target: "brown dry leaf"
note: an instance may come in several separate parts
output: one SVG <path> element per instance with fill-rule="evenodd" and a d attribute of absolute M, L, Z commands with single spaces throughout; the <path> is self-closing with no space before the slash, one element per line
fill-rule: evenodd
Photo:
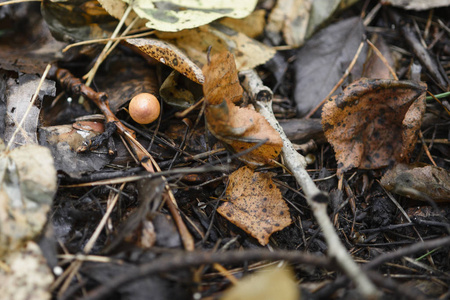
<path fill-rule="evenodd" d="M 193 81 L 201 84 L 204 82 L 204 78 L 201 69 L 194 63 L 181 51 L 175 46 L 169 43 L 155 39 L 145 38 L 134 38 L 125 40 L 131 48 L 135 49 L 140 54 L 145 57 L 150 57 L 176 70 Z"/>
<path fill-rule="evenodd" d="M 251 38 L 256 38 L 262 36 L 266 22 L 265 19 L 266 15 L 266 11 L 263 9 L 258 9 L 253 12 L 247 17 L 241 19 L 229 18 L 228 17 L 218 20 L 219 23 L 224 25 L 234 30 L 242 33 Z"/>
<path fill-rule="evenodd" d="M 205 114 L 207 122 L 207 127 L 214 136 L 231 147 L 232 152 L 241 152 L 254 146 L 259 143 L 264 143 L 259 147 L 246 154 L 239 157 L 242 161 L 252 166 L 257 166 L 271 163 L 280 154 L 283 143 L 280 136 L 271 126 L 266 119 L 254 110 L 247 108 L 236 107 L 234 103 L 241 99 L 243 91 L 240 85 L 233 56 L 230 52 L 223 52 L 223 53 L 214 55 L 211 59 L 211 63 L 204 66 L 203 71 L 205 75 L 205 81 L 203 88 L 206 101 L 206 109 Z"/>
<path fill-rule="evenodd" d="M 338 163 L 338 173 L 340 174 L 352 168 L 370 169 L 383 167 L 394 161 L 406 161 L 415 145 L 425 109 L 425 98 L 426 84 L 407 81 L 399 81 L 384 79 L 371 79 L 363 78 L 351 84 L 339 95 L 330 99 L 323 107 L 322 120 L 325 136 L 335 150 Z"/>
<path fill-rule="evenodd" d="M 241 32 L 232 29 L 222 24 L 215 23 L 192 29 L 185 30 L 178 32 L 155 32 L 157 37 L 173 44 L 183 51 L 199 66 L 203 66 L 207 64 L 205 53 L 209 46 L 212 46 L 211 53 L 214 54 L 229 51 L 235 56 L 238 71 L 252 69 L 257 66 L 263 64 L 272 58 L 276 52 L 273 48 L 267 46 L 247 36 Z"/>
<path fill-rule="evenodd" d="M 422 201 L 431 200 L 438 202 L 450 202 L 450 172 L 442 168 L 430 165 L 420 166 L 399 164 L 387 172 L 381 179 L 382 186 L 387 190 L 406 197 Z"/>
<path fill-rule="evenodd" d="M 306 38 L 306 34 L 312 5 L 312 1 L 296 0 L 294 1 L 277 1 L 269 16 L 266 28 L 267 35 L 274 43 L 276 46 L 282 42 L 281 31 L 283 33 L 283 37 L 287 44 L 294 47 L 302 46 Z"/>
<path fill-rule="evenodd" d="M 261 245 L 266 245 L 271 234 L 282 229 L 291 224 L 291 219 L 288 207 L 282 198 L 281 193 L 273 182 L 269 173 L 265 173 L 255 172 L 247 167 L 243 167 L 229 175 L 229 184 L 226 191 L 226 196 L 229 200 L 221 205 L 217 211 L 228 220 L 258 240 Z"/>
<path fill-rule="evenodd" d="M 392 75 L 387 67 L 383 62 L 373 50 L 372 48 L 369 48 L 364 65 L 364 69 L 361 77 L 373 78 L 382 79 L 393 79 Z M 371 39 L 373 43 L 376 47 L 382 54 L 386 60 L 387 63 L 393 68 L 395 64 L 394 58 L 385 40 L 382 36 L 377 34 L 373 34 Z"/>
<path fill-rule="evenodd" d="M 224 52 L 219 55 L 215 55 L 211 57 L 211 63 L 204 66 L 202 70 L 205 77 L 203 88 L 207 103 L 211 105 L 220 105 L 225 98 L 235 103 L 242 99 L 243 91 L 239 81 L 233 55 L 228 52 Z"/>

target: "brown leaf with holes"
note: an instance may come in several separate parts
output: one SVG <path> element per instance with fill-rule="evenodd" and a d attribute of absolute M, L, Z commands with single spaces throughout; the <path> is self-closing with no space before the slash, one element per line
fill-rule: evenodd
<path fill-rule="evenodd" d="M 249 107 L 243 108 L 238 107 L 234 103 L 241 100 L 243 92 L 242 87 L 240 86 L 233 55 L 228 52 L 223 52 L 212 57 L 210 63 L 203 67 L 203 72 L 205 76 L 205 82 L 203 86 L 206 104 L 205 114 L 207 123 L 208 130 L 217 138 L 226 144 L 231 151 L 238 153 L 246 150 L 260 144 L 257 148 L 239 157 L 243 161 L 249 165 L 254 167 L 267 164 L 271 164 L 275 158 L 279 156 L 283 144 L 280 136 L 267 121 L 264 117 Z"/>
<path fill-rule="evenodd" d="M 292 223 L 288 207 L 283 199 L 280 191 L 273 182 L 269 173 L 255 172 L 247 167 L 243 167 L 229 175 L 229 184 L 226 191 L 226 197 L 228 201 L 223 203 L 217 210 L 225 218 L 258 240 L 261 245 L 266 245 L 271 234 L 284 228 Z"/>
<path fill-rule="evenodd" d="M 125 39 L 126 45 L 135 50 L 141 55 L 145 57 L 150 57 L 166 65 L 179 72 L 191 80 L 197 83 L 202 84 L 204 80 L 203 74 L 200 68 L 194 63 L 180 50 L 175 46 L 169 43 L 155 39 L 145 38 L 133 38 L 131 39 Z"/>
<path fill-rule="evenodd" d="M 406 197 L 418 200 L 425 201 L 430 200 L 438 202 L 450 202 L 450 172 L 442 168 L 431 165 L 414 165 L 398 164 L 392 169 L 386 172 L 386 174 L 382 177 L 380 182 L 383 187 L 387 190 Z"/>
<path fill-rule="evenodd" d="M 363 78 L 348 86 L 341 94 L 330 99 L 324 106 L 322 116 L 322 123 L 326 137 L 335 150 L 338 167 L 338 175 L 352 168 L 373 169 L 383 167 L 394 161 L 402 162 L 407 160 L 415 146 L 425 110 L 425 92 L 427 87 L 425 83 L 417 83 L 409 81 L 398 81 L 386 79 L 371 79 Z"/>

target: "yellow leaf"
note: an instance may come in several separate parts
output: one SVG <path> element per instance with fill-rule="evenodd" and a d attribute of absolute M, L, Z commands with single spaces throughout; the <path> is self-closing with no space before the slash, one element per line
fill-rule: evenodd
<path fill-rule="evenodd" d="M 146 27 L 162 31 L 174 32 L 207 24 L 215 20 L 223 17 L 242 18 L 250 14 L 256 6 L 257 0 L 248 0 L 244 1 L 238 0 L 230 0 L 226 1 L 218 0 L 169 0 L 163 1 L 141 0 L 135 0 L 133 4 L 133 9 L 139 17 L 148 20 Z M 130 3 L 130 0 L 123 0 L 127 3 Z"/>
<path fill-rule="evenodd" d="M 234 286 L 227 290 L 222 297 L 221 300 L 272 300 L 276 299 L 285 300 L 296 300 L 300 299 L 300 295 L 293 272 L 288 268 L 283 268 L 271 267 L 259 271 L 254 274 L 245 277 Z"/>
<path fill-rule="evenodd" d="M 266 173 L 255 172 L 247 167 L 243 167 L 229 175 L 229 184 L 226 191 L 226 196 L 229 201 L 223 203 L 218 209 L 218 213 L 237 226 L 258 240 L 261 245 L 266 245 L 271 234 L 282 229 L 291 224 L 291 219 L 288 207 L 282 197 L 281 193 L 272 180 L 270 174 Z"/>

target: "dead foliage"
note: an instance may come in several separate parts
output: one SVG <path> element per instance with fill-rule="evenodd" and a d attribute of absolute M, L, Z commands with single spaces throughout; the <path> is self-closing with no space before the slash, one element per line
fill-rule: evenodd
<path fill-rule="evenodd" d="M 353 168 L 376 169 L 389 165 L 392 161 L 403 162 L 408 160 L 417 140 L 425 108 L 425 95 L 426 85 L 422 83 L 405 82 L 389 80 L 361 79 L 348 86 L 343 93 L 329 100 L 324 107 L 322 115 L 322 123 L 324 127 L 324 132 L 329 142 L 333 145 L 338 163 L 338 170 L 340 174 Z"/>
<path fill-rule="evenodd" d="M 281 193 L 272 180 L 269 173 L 254 172 L 249 167 L 242 167 L 230 175 L 225 197 L 226 201 L 219 207 L 217 211 L 228 220 L 257 239 L 259 243 L 263 246 L 267 244 L 272 233 L 279 231 L 292 223 L 288 207 L 282 198 Z"/>
<path fill-rule="evenodd" d="M 231 148 L 233 152 L 239 153 L 256 146 L 257 148 L 239 157 L 243 161 L 252 166 L 271 164 L 273 159 L 277 158 L 281 152 L 282 142 L 280 136 L 262 116 L 254 110 L 248 107 L 242 108 L 233 104 L 242 98 L 243 90 L 239 83 L 233 55 L 229 51 L 212 56 L 211 63 L 202 68 L 206 79 L 203 86 L 206 104 L 206 109 L 205 113 L 208 129 L 212 134 Z"/>
<path fill-rule="evenodd" d="M 448 297 L 450 229 L 449 126 L 449 1 L 269 1 L 222 1 L 222 7 L 213 7 L 215 1 L 152 1 L 148 11 L 144 6 L 149 1 L 93 0 L 44 1 L 0 5 L 0 283 L 0 294 L 6 299 L 224 299 L 232 298 L 339 299 L 360 298 L 358 281 L 335 262 L 335 245 L 342 245 L 351 262 L 358 262 L 360 279 L 366 275 L 384 299 L 444 298 Z M 262 101 L 271 101 L 273 112 L 296 149 L 309 157 L 306 171 L 292 175 L 279 155 L 283 150 L 280 136 L 253 107 L 263 110 Z M 152 93 L 161 105 L 160 117 L 151 124 L 139 124 L 130 117 L 129 102 L 139 93 Z M 322 197 L 309 197 L 296 177 L 312 177 Z M 317 218 L 318 205 L 338 240 L 331 244 Z M 51 72 L 38 90 L 45 69 Z M 317 105 L 328 100 L 321 114 Z M 119 19 L 130 12 L 122 27 Z"/>

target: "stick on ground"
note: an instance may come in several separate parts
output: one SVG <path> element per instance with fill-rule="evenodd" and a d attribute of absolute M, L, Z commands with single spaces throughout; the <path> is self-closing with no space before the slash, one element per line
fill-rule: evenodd
<path fill-rule="evenodd" d="M 272 93 L 269 88 L 264 86 L 261 80 L 253 69 L 248 71 L 240 72 L 240 76 L 244 77 L 243 85 L 252 98 L 256 103 L 256 108 L 279 133 L 283 141 L 282 155 L 286 166 L 292 173 L 302 188 L 308 203 L 323 233 L 328 245 L 328 253 L 329 257 L 334 258 L 346 275 L 353 280 L 362 296 L 373 299 L 379 297 L 379 292 L 375 286 L 369 279 L 366 274 L 362 272 L 360 268 L 353 260 L 341 242 L 327 213 L 328 195 L 319 190 L 307 172 L 305 168 L 307 164 L 305 159 L 302 155 L 295 151 L 290 141 L 286 136 L 282 128 L 274 116 L 272 109 Z"/>

